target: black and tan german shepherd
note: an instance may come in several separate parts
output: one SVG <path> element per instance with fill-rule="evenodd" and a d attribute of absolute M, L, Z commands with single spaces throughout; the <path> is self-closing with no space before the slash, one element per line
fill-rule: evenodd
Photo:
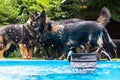
<path fill-rule="evenodd" d="M 17 47 L 19 46 L 20 47 L 20 51 L 22 55 L 22 58 L 27 58 L 25 57 L 30 56 L 31 58 L 32 54 L 32 46 L 35 45 L 38 40 L 39 37 L 43 30 L 41 29 L 44 29 L 45 24 L 44 20 L 45 22 L 45 13 L 44 11 L 39 15 L 35 15 L 32 13 L 29 14 L 29 18 L 25 24 L 14 24 L 6 25 L 1 28 L 0 29 L 0 58 L 3 58 L 3 55 L 6 50 L 8 50 L 11 44 L 15 45 Z"/>
<path fill-rule="evenodd" d="M 112 41 L 107 31 L 104 27 L 104 26 L 95 21 L 84 21 L 65 25 L 61 25 L 55 24 L 50 21 L 47 23 L 46 23 L 47 25 L 44 30 L 44 32 L 48 34 L 49 35 L 50 35 L 49 39 L 51 39 L 55 41 L 57 41 L 61 43 L 63 47 L 63 54 L 65 55 L 61 56 L 60 60 L 61 59 L 65 58 L 66 55 L 68 51 L 71 47 L 75 47 L 84 45 L 89 44 L 93 47 L 96 47 L 103 48 L 103 44 L 106 43 L 107 43 L 107 45 L 111 47 L 115 52 L 116 50 L 116 46 Z"/>
<path fill-rule="evenodd" d="M 48 38 L 52 36 L 53 37 L 53 35 L 49 33 L 46 32 L 44 38 L 46 37 L 46 41 L 45 39 L 43 43 L 45 44 L 43 46 L 46 52 L 46 59 L 54 59 L 54 57 L 58 58 L 61 54 L 62 50 L 63 52 L 63 47 L 61 43 L 60 42 L 53 39 L 53 38 Z M 60 25 L 68 25 L 82 21 L 83 21 L 83 20 L 76 18 L 70 18 L 72 19 L 59 20 L 55 21 L 51 20 L 49 21 L 53 24 Z M 48 49 L 51 48 L 50 50 Z"/>

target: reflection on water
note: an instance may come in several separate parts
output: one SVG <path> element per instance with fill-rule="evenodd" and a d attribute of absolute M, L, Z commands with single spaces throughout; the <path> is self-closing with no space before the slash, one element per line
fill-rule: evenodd
<path fill-rule="evenodd" d="M 21 62 L 16 62 L 13 61 L 14 64 L 12 64 L 12 61 L 10 65 L 7 65 L 10 63 L 6 62 L 4 63 L 0 62 L 1 63 L 3 64 L 0 67 L 0 78 L 3 80 L 66 80 L 64 79 L 69 80 L 78 80 L 76 79 L 85 80 L 120 80 L 119 74 L 120 68 L 120 62 L 108 62 L 104 61 L 104 62 L 102 61 L 97 63 L 97 67 L 94 71 L 81 69 L 75 69 L 71 68 L 71 67 L 67 61 L 42 61 L 44 62 L 40 61 L 41 62 L 36 61 L 32 62 L 33 61 L 29 62 L 30 61 L 23 63 L 25 64 L 21 64 Z M 18 63 L 18 65 L 16 64 Z"/>

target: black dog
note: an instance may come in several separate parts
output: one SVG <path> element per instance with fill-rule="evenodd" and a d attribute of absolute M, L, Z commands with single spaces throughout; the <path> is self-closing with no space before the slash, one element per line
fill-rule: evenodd
<path fill-rule="evenodd" d="M 47 32 L 44 34 L 44 43 L 43 41 L 44 45 L 43 46 L 45 50 L 46 54 L 46 58 L 49 59 L 53 59 L 55 56 L 58 57 L 60 56 L 63 50 L 63 48 L 62 44 L 58 41 L 56 41 L 52 38 L 51 38 L 53 35 L 51 33 Z M 68 25 L 78 22 L 83 21 L 81 19 L 73 18 L 71 19 L 59 20 L 57 21 L 49 20 L 52 24 L 61 25 L 61 24 L 64 25 Z M 49 48 L 52 48 L 50 51 Z M 45 37 L 46 37 L 46 38 L 45 39 Z"/>
<path fill-rule="evenodd" d="M 8 50 L 11 44 L 15 45 L 17 47 L 19 46 L 20 47 L 20 51 L 22 55 L 23 58 L 26 58 L 26 56 L 30 56 L 31 58 L 32 54 L 32 46 L 34 46 L 37 42 L 40 35 L 40 31 L 42 33 L 43 30 L 41 29 L 44 29 L 45 24 L 44 20 L 45 22 L 45 13 L 44 11 L 40 14 L 42 15 L 35 15 L 31 13 L 30 12 L 29 18 L 25 24 L 12 24 L 4 26 L 0 29 L 0 58 L 3 58 L 3 55 L 6 50 Z"/>
<path fill-rule="evenodd" d="M 104 26 L 100 24 L 95 21 L 85 21 L 69 24 L 65 25 L 61 25 L 53 24 L 53 23 L 49 21 L 47 24 L 46 22 L 47 26 L 46 28 L 45 26 L 44 32 L 51 35 L 52 36 L 48 38 L 50 39 L 54 39 L 52 40 L 57 41 L 61 43 L 63 47 L 63 51 L 64 55 L 59 59 L 63 59 L 66 55 L 66 54 L 71 47 L 76 47 L 84 45 L 89 44 L 93 47 L 96 47 L 103 48 L 103 44 L 106 43 L 107 43 L 115 52 L 116 48 L 115 44 L 114 44 L 109 36 L 108 32 L 107 31 L 104 27 Z"/>

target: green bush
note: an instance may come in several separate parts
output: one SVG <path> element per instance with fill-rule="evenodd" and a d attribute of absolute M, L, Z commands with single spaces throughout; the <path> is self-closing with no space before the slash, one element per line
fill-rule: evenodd
<path fill-rule="evenodd" d="M 60 7 L 60 2 L 63 0 L 0 0 L 0 5 L 1 3 L 0 8 L 0 25 L 10 24 L 17 23 L 23 23 L 27 20 L 29 12 L 33 12 L 36 11 L 40 13 L 43 9 L 46 10 L 48 16 L 52 18 L 53 19 L 59 19 L 63 14 L 64 16 L 64 11 L 63 13 Z"/>

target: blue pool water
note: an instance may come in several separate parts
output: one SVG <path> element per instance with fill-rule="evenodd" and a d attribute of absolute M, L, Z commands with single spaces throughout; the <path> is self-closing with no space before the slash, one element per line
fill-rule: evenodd
<path fill-rule="evenodd" d="M 120 73 L 119 75 L 120 69 L 120 62 L 118 61 L 98 61 L 97 64 L 97 68 L 93 71 L 80 70 L 72 68 L 67 60 L 66 61 L 54 60 L 23 60 L 1 60 L 0 63 L 0 79 L 3 80 L 120 80 Z"/>

